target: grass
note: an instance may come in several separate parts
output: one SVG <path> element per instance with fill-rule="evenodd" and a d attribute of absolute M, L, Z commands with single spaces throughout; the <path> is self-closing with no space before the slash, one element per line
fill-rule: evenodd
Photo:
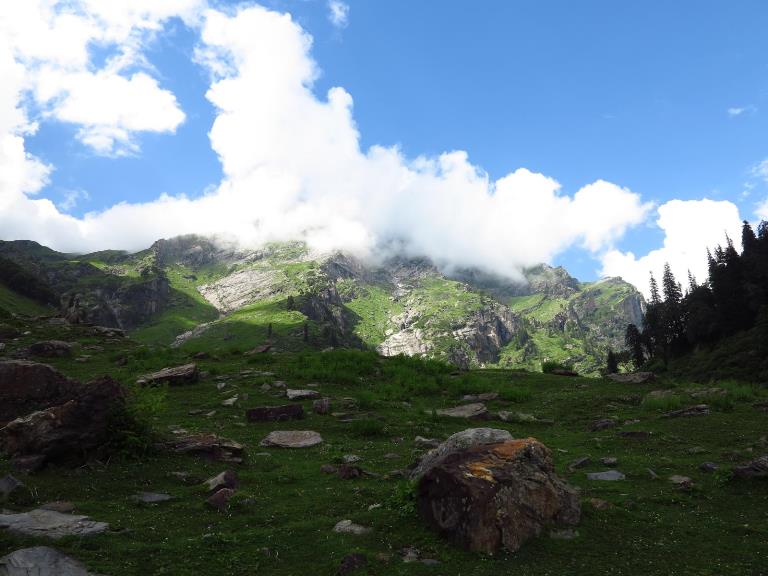
<path fill-rule="evenodd" d="M 377 286 L 368 286 L 354 290 L 358 296 L 347 303 L 347 307 L 355 313 L 359 319 L 353 330 L 355 334 L 367 345 L 374 348 L 383 342 L 387 338 L 386 330 L 395 328 L 389 319 L 403 312 L 403 307 L 401 303 L 391 300 L 387 291 Z M 341 284 L 346 291 L 350 292 L 354 289 L 347 284 Z"/>
<path fill-rule="evenodd" d="M 47 315 L 52 313 L 52 309 L 23 296 L 17 293 L 0 283 L 0 309 L 9 313 L 20 314 L 31 316 Z"/>
<path fill-rule="evenodd" d="M 171 473 L 184 470 L 201 482 L 229 466 L 155 451 L 137 458 L 135 451 L 116 453 L 107 461 L 76 469 L 51 468 L 23 480 L 30 492 L 2 506 L 19 511 L 53 500 L 71 500 L 79 511 L 123 531 L 91 537 L 58 540 L 55 547 L 83 561 L 91 571 L 116 576 L 143 574 L 273 574 L 279 576 L 335 573 L 343 557 L 353 552 L 365 553 L 369 564 L 360 574 L 568 575 L 699 575 L 738 576 L 761 573 L 768 559 L 768 482 L 730 479 L 731 466 L 766 452 L 765 415 L 752 407 L 752 401 L 766 397 L 764 388 L 733 381 L 722 384 L 733 411 L 716 410 L 704 417 L 668 419 L 640 402 L 652 389 L 669 388 L 682 398 L 701 385 L 688 381 L 665 381 L 644 385 L 624 385 L 609 381 L 495 369 L 455 373 L 445 364 L 408 358 L 381 358 L 372 352 L 341 350 L 323 353 L 308 351 L 245 356 L 234 351 L 237 340 L 222 342 L 223 334 L 207 339 L 211 357 L 198 363 L 211 376 L 191 386 L 139 390 L 133 385 L 139 374 L 188 361 L 191 350 L 176 350 L 129 341 L 102 341 L 83 328 L 28 324 L 31 334 L 10 345 L 15 349 L 44 336 L 104 347 L 84 363 L 52 358 L 51 363 L 73 377 L 85 380 L 108 372 L 133 391 L 132 404 L 161 436 L 171 436 L 171 427 L 213 432 L 245 444 L 248 460 L 236 469 L 242 485 L 228 510 L 220 514 L 204 506 L 205 493 L 198 482 L 183 484 Z M 513 555 L 483 556 L 457 549 L 424 526 L 414 512 L 411 483 L 388 473 L 409 466 L 420 454 L 411 441 L 417 435 L 439 438 L 477 424 L 432 415 L 432 410 L 456 405 L 465 393 L 497 392 L 500 398 L 486 403 L 492 412 L 510 409 L 554 421 L 551 425 L 489 421 L 480 425 L 506 429 L 516 438 L 534 435 L 551 448 L 557 473 L 582 491 L 583 517 L 575 541 L 555 540 L 543 535 Z M 350 411 L 360 419 L 350 422 L 311 413 L 311 402 L 304 402 L 308 417 L 296 423 L 245 423 L 245 408 L 286 402 L 272 391 L 263 391 L 260 385 L 278 380 L 298 389 L 314 383 L 323 396 L 331 397 L 334 411 Z M 319 431 L 325 442 L 311 449 L 296 451 L 261 448 L 258 442 L 273 429 L 302 429 Z M 379 476 L 348 480 L 320 473 L 320 465 L 338 462 L 346 453 L 361 456 L 359 466 Z M 641 422 L 623 425 L 619 430 L 649 430 L 653 435 L 646 440 L 623 439 L 613 430 L 589 432 L 589 424 L 599 418 Z M 585 473 L 602 470 L 599 457 L 614 456 L 628 480 L 618 483 L 588 481 Z M 156 507 L 136 505 L 130 497 L 138 491 L 168 492 L 176 499 Z M 49 542 L 0 532 L 0 552 Z M 344 518 L 375 529 L 361 537 L 333 533 L 332 526 Z M 413 546 L 442 565 L 403 564 L 400 550 Z M 693 478 L 694 490 L 682 493 L 666 479 L 674 473 Z M 586 454 L 593 458 L 585 468 L 569 472 L 568 464 Z M 697 468 L 705 460 L 717 463 L 722 471 L 709 476 Z M 588 502 L 594 497 L 609 501 L 611 508 L 597 511 Z M 223 407 L 220 401 L 237 393 L 242 398 L 234 408 Z M 271 317 L 285 310 L 251 310 L 246 313 Z M 0 477 L 11 470 L 8 462 L 0 459 Z M 193 415 L 198 411 L 217 411 L 213 416 Z M 120 356 L 128 359 L 126 366 L 114 364 Z M 652 468 L 661 479 L 653 480 L 646 469 Z"/>

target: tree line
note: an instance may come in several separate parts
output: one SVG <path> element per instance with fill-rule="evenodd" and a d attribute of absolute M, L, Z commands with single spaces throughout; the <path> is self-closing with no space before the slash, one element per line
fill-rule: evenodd
<path fill-rule="evenodd" d="M 758 327 L 768 340 L 768 222 L 762 221 L 755 232 L 748 222 L 744 220 L 742 230 L 742 253 L 738 252 L 727 234 L 725 247 L 719 246 L 713 251 L 707 250 L 708 264 L 708 278 L 701 283 L 689 272 L 685 291 L 672 273 L 669 263 L 665 264 L 660 287 L 652 274 L 650 280 L 650 297 L 641 326 L 631 324 L 627 326 L 625 337 L 626 350 L 617 354 L 609 352 L 606 370 L 616 372 L 618 360 L 630 360 L 636 368 L 659 360 L 666 366 L 671 359 L 682 356 L 702 347 L 713 347 L 722 340 L 738 332 Z"/>

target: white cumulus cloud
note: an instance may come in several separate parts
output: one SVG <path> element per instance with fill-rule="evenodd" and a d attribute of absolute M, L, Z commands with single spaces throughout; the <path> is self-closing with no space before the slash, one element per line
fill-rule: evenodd
<path fill-rule="evenodd" d="M 703 200 L 673 200 L 661 205 L 658 209 L 657 225 L 664 233 L 663 246 L 637 258 L 632 252 L 612 250 L 602 256 L 603 274 L 609 276 L 619 276 L 632 283 L 648 296 L 650 273 L 660 280 L 665 262 L 669 264 L 678 281 L 685 285 L 689 269 L 699 283 L 707 279 L 707 262 L 706 249 L 726 244 L 726 235 L 730 237 L 736 246 L 740 247 L 742 220 L 736 205 L 728 201 Z"/>

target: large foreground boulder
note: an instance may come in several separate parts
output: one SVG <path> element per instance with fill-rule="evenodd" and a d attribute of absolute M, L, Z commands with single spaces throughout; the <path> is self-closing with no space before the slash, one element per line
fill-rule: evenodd
<path fill-rule="evenodd" d="M 576 525 L 580 518 L 580 505 L 576 491 L 555 475 L 550 451 L 535 438 L 508 440 L 498 443 L 476 445 L 451 453 L 423 473 L 417 486 L 417 505 L 420 516 L 432 527 L 457 544 L 474 551 L 491 554 L 503 549 L 512 552 L 518 550 L 528 539 L 539 536 L 548 524 Z"/>
<path fill-rule="evenodd" d="M 109 439 L 110 423 L 119 412 L 125 409 L 126 394 L 120 383 L 106 376 L 77 387 L 73 398 L 61 404 L 37 411 L 13 420 L 0 429 L 0 451 L 9 457 L 15 458 L 36 455 L 44 456 L 46 461 L 67 462 L 80 462 L 96 451 Z"/>
<path fill-rule="evenodd" d="M 49 365 L 21 360 L 0 361 L 0 427 L 17 418 L 38 410 L 42 410 L 71 400 L 77 396 L 78 382 L 63 375 Z"/>
<path fill-rule="evenodd" d="M 504 442 L 513 439 L 510 433 L 506 430 L 490 428 L 470 428 L 452 435 L 423 456 L 411 473 L 411 480 L 417 480 L 433 467 L 439 464 L 448 457 L 474 446 Z M 427 440 L 417 436 L 417 442 Z M 426 445 L 433 441 L 429 440 Z"/>

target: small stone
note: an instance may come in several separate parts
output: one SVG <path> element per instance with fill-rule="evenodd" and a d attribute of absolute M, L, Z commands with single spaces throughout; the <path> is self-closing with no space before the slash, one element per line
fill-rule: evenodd
<path fill-rule="evenodd" d="M 615 457 L 604 457 L 600 459 L 601 464 L 605 465 L 606 466 L 614 466 L 618 463 L 618 459 Z"/>
<path fill-rule="evenodd" d="M 607 501 L 599 498 L 590 498 L 590 503 L 595 509 L 600 510 L 604 510 L 610 508 L 611 504 Z"/>
<path fill-rule="evenodd" d="M 671 411 L 666 413 L 664 416 L 668 418 L 685 417 L 708 415 L 710 412 L 709 406 L 705 404 L 698 404 L 700 405 L 690 406 L 686 408 Z"/>
<path fill-rule="evenodd" d="M 266 447 L 299 448 L 308 448 L 319 444 L 323 442 L 321 435 L 314 431 L 273 431 L 261 441 L 260 445 Z"/>
<path fill-rule="evenodd" d="M 246 411 L 246 419 L 250 422 L 285 421 L 302 419 L 304 416 L 304 410 L 301 404 L 289 404 L 278 406 L 266 406 L 253 408 Z"/>
<path fill-rule="evenodd" d="M 353 523 L 350 519 L 346 519 L 340 521 L 334 526 L 333 531 L 339 533 L 344 533 L 358 535 L 363 535 L 371 532 L 373 529 L 357 524 Z"/>
<path fill-rule="evenodd" d="M 395 453 L 388 453 L 383 456 L 384 459 L 391 460 L 399 459 L 400 457 L 401 456 Z"/>
<path fill-rule="evenodd" d="M 314 390 L 286 389 L 286 397 L 290 400 L 297 400 L 314 399 L 319 397 L 320 395 L 318 391 Z"/>
<path fill-rule="evenodd" d="M 736 476 L 743 479 L 765 478 L 768 477 L 768 455 L 765 455 L 745 464 L 740 466 L 734 467 L 733 471 Z"/>
<path fill-rule="evenodd" d="M 441 564 L 440 560 L 426 558 L 428 559 L 422 559 L 420 560 L 421 564 L 429 566 L 433 566 Z"/>
<path fill-rule="evenodd" d="M 538 421 L 534 415 L 521 412 L 500 411 L 497 415 L 498 419 L 499 419 L 505 422 L 516 423 L 533 423 Z"/>
<path fill-rule="evenodd" d="M 436 413 L 441 416 L 456 418 L 471 419 L 486 419 L 490 417 L 486 406 L 482 403 L 472 403 L 445 409 L 440 409 L 436 410 Z"/>
<path fill-rule="evenodd" d="M 326 415 L 330 413 L 332 408 L 330 398 L 322 398 L 313 401 L 313 413 L 320 415 Z"/>
<path fill-rule="evenodd" d="M 417 448 L 428 449 L 436 448 L 440 445 L 440 441 L 436 439 L 427 438 L 420 436 L 415 436 L 414 443 Z"/>
<path fill-rule="evenodd" d="M 653 469 L 647 468 L 647 471 L 652 480 L 657 480 L 659 477 Z"/>
<path fill-rule="evenodd" d="M 647 431 L 622 431 L 624 432 L 619 432 L 619 436 L 626 438 L 633 439 L 646 439 L 651 437 L 652 433 Z"/>
<path fill-rule="evenodd" d="M 239 398 L 237 395 L 234 396 L 221 402 L 222 406 L 227 407 L 231 407 L 235 405 Z"/>
<path fill-rule="evenodd" d="M 487 393 L 483 393 L 475 395 L 466 395 L 462 397 L 461 402 L 479 402 L 492 401 L 498 399 L 498 393 L 494 392 Z"/>
<path fill-rule="evenodd" d="M 669 481 L 678 486 L 682 489 L 688 489 L 692 487 L 693 483 L 692 479 L 686 476 L 678 475 L 673 475 L 669 477 Z"/>
<path fill-rule="evenodd" d="M 325 464 L 321 466 L 320 471 L 325 474 L 336 474 L 338 470 L 335 466 L 329 464 Z"/>
<path fill-rule="evenodd" d="M 591 423 L 589 427 L 589 431 L 593 432 L 613 428 L 619 424 L 617 422 L 611 419 L 600 419 Z"/>
<path fill-rule="evenodd" d="M 226 470 L 204 482 L 209 492 L 215 492 L 222 488 L 236 489 L 239 485 L 239 481 L 236 472 L 231 470 Z"/>
<path fill-rule="evenodd" d="M 0 498 L 6 499 L 15 491 L 25 485 L 11 475 L 7 475 L 0 479 Z"/>
<path fill-rule="evenodd" d="M 588 456 L 584 456 L 570 463 L 568 467 L 569 470 L 574 470 L 583 467 L 587 465 L 591 462 L 591 458 Z"/>
<path fill-rule="evenodd" d="M 352 464 L 358 462 L 362 460 L 360 456 L 350 454 L 348 455 L 344 455 L 342 458 L 343 462 L 347 464 Z"/>
<path fill-rule="evenodd" d="M 229 501 L 236 491 L 230 488 L 222 488 L 207 499 L 206 503 L 211 507 L 219 511 L 225 510 Z"/>
<path fill-rule="evenodd" d="M 702 471 L 707 473 L 711 473 L 716 471 L 719 468 L 717 464 L 710 462 L 705 462 L 701 464 L 700 464 L 698 468 Z"/>
<path fill-rule="evenodd" d="M 269 384 L 266 383 L 262 385 L 261 384 L 260 389 L 264 392 L 269 392 L 272 388 L 273 387 Z"/>
<path fill-rule="evenodd" d="M 589 480 L 612 481 L 624 480 L 626 478 L 624 474 L 616 470 L 609 470 L 607 471 L 591 473 L 587 473 L 587 477 Z"/>
<path fill-rule="evenodd" d="M 408 547 L 401 551 L 402 558 L 404 563 L 411 563 L 419 561 L 420 557 L 420 550 L 414 547 Z"/>
<path fill-rule="evenodd" d="M 691 455 L 695 455 L 705 453 L 708 451 L 704 448 L 699 446 L 695 446 L 687 450 L 687 453 Z"/>
<path fill-rule="evenodd" d="M 132 497 L 132 499 L 140 503 L 147 504 L 156 504 L 172 500 L 173 497 L 167 494 L 160 493 L 146 492 L 139 492 Z"/>

